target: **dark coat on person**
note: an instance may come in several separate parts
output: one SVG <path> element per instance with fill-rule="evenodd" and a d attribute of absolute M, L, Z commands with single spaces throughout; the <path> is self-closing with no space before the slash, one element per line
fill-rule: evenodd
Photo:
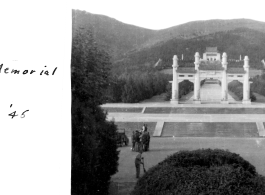
<path fill-rule="evenodd" d="M 149 137 L 148 132 L 145 131 L 142 136 L 142 142 L 143 144 L 147 144 L 149 140 Z"/>
<path fill-rule="evenodd" d="M 138 153 L 135 159 L 136 174 L 136 178 L 139 178 L 140 174 L 140 165 L 143 164 L 142 158 L 143 160 L 142 155 L 142 154 L 140 151 L 139 155 Z"/>
<path fill-rule="evenodd" d="M 134 152 L 135 148 L 136 136 L 134 130 L 131 138 L 132 142 L 132 149 Z"/>
<path fill-rule="evenodd" d="M 136 141 L 136 134 L 133 130 L 132 139 L 132 143 L 135 143 Z"/>
<path fill-rule="evenodd" d="M 137 131 L 136 130 L 135 137 L 135 142 L 140 142 L 140 133 Z"/>

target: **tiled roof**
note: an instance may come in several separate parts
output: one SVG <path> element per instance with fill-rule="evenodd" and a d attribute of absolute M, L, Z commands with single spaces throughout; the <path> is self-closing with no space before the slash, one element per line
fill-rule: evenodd
<path fill-rule="evenodd" d="M 206 52 L 218 52 L 217 47 L 206 47 Z"/>
<path fill-rule="evenodd" d="M 223 69 L 222 65 L 220 61 L 201 61 L 199 66 L 199 70 L 215 70 L 220 71 L 218 70 L 223 70 Z"/>
<path fill-rule="evenodd" d="M 244 68 L 228 68 L 227 71 L 227 73 L 234 74 L 245 74 L 245 72 Z"/>
<path fill-rule="evenodd" d="M 200 65 L 211 65 L 222 66 L 221 61 L 217 60 L 219 61 L 213 61 L 201 60 L 200 63 Z"/>
<path fill-rule="evenodd" d="M 196 73 L 196 71 L 194 67 L 179 67 L 177 70 L 178 73 Z"/>

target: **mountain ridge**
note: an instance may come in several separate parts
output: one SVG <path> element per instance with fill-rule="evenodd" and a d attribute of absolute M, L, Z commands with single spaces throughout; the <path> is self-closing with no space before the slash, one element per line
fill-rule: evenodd
<path fill-rule="evenodd" d="M 149 44 L 154 44 L 161 41 L 165 41 L 170 39 L 173 38 L 180 38 L 189 39 L 194 37 L 199 36 L 205 35 L 217 32 L 224 31 L 233 30 L 237 28 L 241 28 L 243 27 L 252 29 L 260 31 L 265 33 L 265 22 L 262 22 L 249 19 L 242 18 L 240 19 L 231 19 L 227 20 L 221 19 L 215 19 L 207 20 L 193 21 L 178 25 L 169 28 L 163 29 L 158 31 L 156 35 L 154 38 L 148 41 L 152 43 L 146 43 Z"/>
<path fill-rule="evenodd" d="M 244 54 L 249 51 L 257 62 L 258 56 L 263 57 L 263 47 L 261 46 L 265 44 L 265 22 L 257 21 L 250 19 L 243 18 L 226 20 L 224 19 L 217 19 L 193 21 L 160 30 L 156 30 L 148 29 L 129 24 L 124 23 L 104 15 L 92 14 L 85 11 L 73 10 L 73 30 L 83 27 L 88 29 L 93 33 L 95 40 L 101 48 L 105 49 L 109 53 L 112 58 L 113 66 L 121 67 L 121 65 L 136 64 L 148 67 L 153 61 L 157 62 L 161 58 L 164 62 L 163 56 L 167 56 L 166 52 L 170 53 L 179 51 L 179 49 L 184 49 L 184 53 L 186 48 L 181 48 L 186 44 L 190 47 L 188 55 L 193 56 L 192 52 L 197 49 L 202 50 L 202 46 L 216 46 L 222 50 L 226 48 L 228 53 L 232 56 L 239 54 L 234 50 L 238 48 L 229 44 L 233 43 L 237 45 L 241 50 L 237 52 Z M 195 43 L 197 48 L 192 48 L 194 46 L 189 43 Z M 231 39 L 231 43 L 224 40 L 223 39 Z M 256 50 L 259 56 L 253 55 Z M 154 55 L 155 59 L 149 57 Z M 222 44 L 224 41 L 227 45 Z M 237 42 L 231 38 L 232 36 Z M 215 41 L 211 39 L 217 39 Z M 183 45 L 180 47 L 177 45 Z"/>
<path fill-rule="evenodd" d="M 147 29 L 128 24 L 123 23 L 115 19 L 102 15 L 92 14 L 84 11 L 76 10 L 72 10 L 73 20 L 73 25 L 75 29 L 81 26 L 90 30 L 94 35 L 95 40 L 99 45 L 105 49 L 116 59 L 122 56 L 125 52 L 129 51 L 138 47 L 144 43 L 154 35 L 155 30 Z"/>

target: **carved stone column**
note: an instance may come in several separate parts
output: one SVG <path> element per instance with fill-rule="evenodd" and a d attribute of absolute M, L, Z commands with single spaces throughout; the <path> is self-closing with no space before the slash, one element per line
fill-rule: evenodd
<path fill-rule="evenodd" d="M 242 103 L 245 104 L 251 104 L 250 95 L 250 90 L 249 75 L 249 60 L 248 56 L 245 56 L 244 61 L 244 67 L 243 65 L 245 72 L 243 86 L 243 99 Z"/>
<path fill-rule="evenodd" d="M 222 58 L 222 66 L 224 70 L 223 69 L 222 76 L 222 99 L 221 103 L 227 104 L 229 103 L 228 100 L 228 94 L 227 79 L 227 54 L 225 53 L 223 53 Z"/>
<path fill-rule="evenodd" d="M 178 60 L 177 55 L 174 55 L 173 60 L 173 66 L 172 64 L 173 70 L 173 75 L 172 90 L 172 97 L 171 102 L 173 103 L 177 103 L 178 105 L 179 97 L 179 91 L 178 76 L 177 72 L 178 64 Z"/>
<path fill-rule="evenodd" d="M 196 52 L 195 55 L 195 60 L 194 65 L 195 63 L 195 68 L 196 72 L 194 80 L 194 98 L 193 102 L 197 104 L 200 104 L 201 103 L 200 96 L 200 75 L 199 68 L 200 60 L 200 56 L 198 52 Z"/>

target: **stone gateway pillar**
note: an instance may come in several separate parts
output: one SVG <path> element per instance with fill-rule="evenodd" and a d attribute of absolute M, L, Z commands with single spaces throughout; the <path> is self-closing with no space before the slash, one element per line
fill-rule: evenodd
<path fill-rule="evenodd" d="M 222 99 L 221 103 L 228 104 L 228 94 L 227 79 L 227 54 L 224 52 L 222 56 L 222 66 L 224 70 L 223 69 L 222 76 L 222 84 L 221 82 L 222 88 Z"/>
<path fill-rule="evenodd" d="M 244 61 L 244 67 L 243 65 L 245 72 L 243 86 L 243 99 L 242 103 L 245 104 L 251 104 L 250 95 L 250 90 L 249 75 L 249 60 L 248 56 L 245 56 Z"/>
<path fill-rule="evenodd" d="M 172 90 L 172 97 L 171 102 L 173 103 L 177 103 L 178 105 L 179 97 L 179 91 L 178 76 L 177 72 L 178 64 L 178 60 L 177 55 L 174 55 L 173 60 L 173 66 L 172 64 L 173 70 L 173 75 Z"/>
<path fill-rule="evenodd" d="M 200 104 L 201 103 L 200 98 L 200 75 L 199 68 L 200 60 L 200 56 L 198 52 L 196 52 L 195 55 L 195 60 L 194 65 L 195 63 L 195 68 L 196 72 L 194 80 L 194 103 Z"/>

